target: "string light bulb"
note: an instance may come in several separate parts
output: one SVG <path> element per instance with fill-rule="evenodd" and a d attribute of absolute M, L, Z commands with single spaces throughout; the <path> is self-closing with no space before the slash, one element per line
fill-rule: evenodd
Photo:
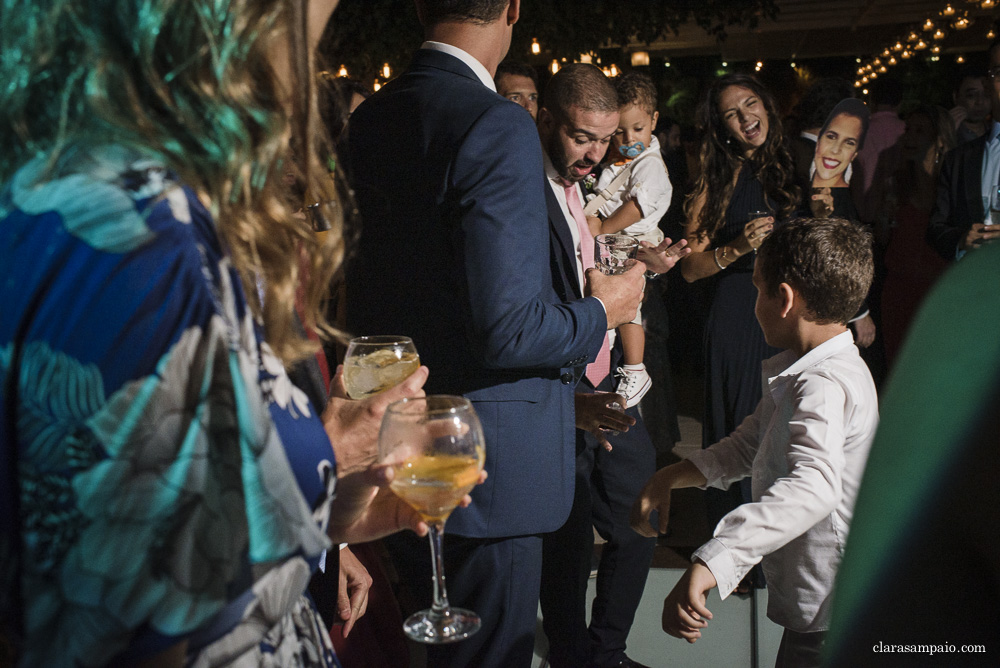
<path fill-rule="evenodd" d="M 932 19 L 928 18 L 923 25 L 923 31 L 931 31 L 935 29 L 935 25 Z"/>
<path fill-rule="evenodd" d="M 878 71 L 881 73 L 885 73 L 888 71 L 886 66 L 885 65 L 881 65 Z"/>
<path fill-rule="evenodd" d="M 898 52 L 902 51 L 904 48 L 901 42 L 897 41 L 893 46 L 892 49 L 893 51 Z"/>
<path fill-rule="evenodd" d="M 381 83 L 376 79 L 374 82 L 373 86 L 373 90 L 376 92 L 382 87 Z"/>
<path fill-rule="evenodd" d="M 927 44 L 921 39 L 912 47 L 916 50 L 922 50 L 927 48 Z"/>
<path fill-rule="evenodd" d="M 993 0 L 983 0 L 980 4 L 981 9 L 991 9 L 995 8 L 996 4 Z"/>
<path fill-rule="evenodd" d="M 949 3 L 941 13 L 944 16 L 950 16 L 954 15 L 956 10 L 955 10 Z"/>
<path fill-rule="evenodd" d="M 941 49 L 940 46 L 936 44 L 932 46 L 930 50 L 932 54 L 940 54 Z"/>
<path fill-rule="evenodd" d="M 908 34 L 907 38 L 908 42 L 915 42 L 919 39 L 919 35 L 916 31 L 912 31 Z"/>
<path fill-rule="evenodd" d="M 986 38 L 991 40 L 995 38 L 996 36 L 996 32 L 994 28 L 990 28 L 986 35 Z"/>
<path fill-rule="evenodd" d="M 559 71 L 560 67 L 558 60 L 554 59 L 553 59 L 550 66 L 550 70 L 553 75 L 554 75 Z"/>
<path fill-rule="evenodd" d="M 965 60 L 963 55 L 958 55 L 956 58 L 956 63 L 960 64 L 964 64 Z"/>
<path fill-rule="evenodd" d="M 895 57 L 894 56 L 889 58 L 891 59 L 888 61 L 890 66 L 892 66 L 896 65 L 898 61 L 897 61 Z"/>
<path fill-rule="evenodd" d="M 532 38 L 531 49 L 532 54 L 536 55 L 540 55 L 541 48 L 537 38 Z"/>
<path fill-rule="evenodd" d="M 955 20 L 952 24 L 953 28 L 957 30 L 964 30 L 968 28 L 970 24 L 970 20 L 966 16 L 962 16 Z"/>
<path fill-rule="evenodd" d="M 387 62 L 383 64 L 382 70 L 382 75 L 384 79 L 389 79 L 391 76 L 391 70 L 390 66 Z"/>
<path fill-rule="evenodd" d="M 345 65 L 342 64 L 339 69 L 337 75 L 338 77 L 345 78 L 349 77 L 349 74 L 347 69 Z"/>
<path fill-rule="evenodd" d="M 907 49 L 901 53 L 901 57 L 904 59 L 908 59 L 912 57 L 913 53 Z"/>
<path fill-rule="evenodd" d="M 932 36 L 934 40 L 940 40 L 945 39 L 946 33 L 943 29 L 938 28 Z"/>

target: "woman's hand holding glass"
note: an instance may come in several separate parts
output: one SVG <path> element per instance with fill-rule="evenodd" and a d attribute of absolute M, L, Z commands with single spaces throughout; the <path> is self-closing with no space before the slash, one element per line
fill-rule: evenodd
<path fill-rule="evenodd" d="M 758 211 L 749 213 L 750 221 L 745 225 L 743 234 L 737 240 L 737 249 L 741 255 L 752 250 L 755 251 L 763 242 L 766 237 L 771 233 L 774 223 L 774 218 L 769 213 Z M 745 243 L 746 248 L 742 248 Z"/>

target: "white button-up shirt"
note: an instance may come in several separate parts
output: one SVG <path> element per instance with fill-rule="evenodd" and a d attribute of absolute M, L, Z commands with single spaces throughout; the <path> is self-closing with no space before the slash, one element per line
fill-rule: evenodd
<path fill-rule="evenodd" d="M 878 423 L 877 394 L 871 375 L 855 346 L 851 332 L 840 333 L 798 359 L 788 350 L 763 362 L 763 397 L 756 409 L 729 437 L 689 458 L 712 486 L 724 488 L 750 474 L 753 502 L 742 505 L 724 517 L 714 531 L 714 537 L 692 555 L 706 563 L 715 577 L 724 600 L 752 567 L 760 561 L 769 586 L 768 617 L 781 626 L 799 632 L 823 631 L 828 628 L 830 599 L 869 450 Z"/>
<path fill-rule="evenodd" d="M 459 47 L 444 43 L 428 40 L 423 43 L 420 48 L 442 52 L 457 58 L 468 66 L 473 70 L 477 77 L 485 86 L 491 90 L 496 91 L 495 82 L 486 67 L 470 54 Z"/>

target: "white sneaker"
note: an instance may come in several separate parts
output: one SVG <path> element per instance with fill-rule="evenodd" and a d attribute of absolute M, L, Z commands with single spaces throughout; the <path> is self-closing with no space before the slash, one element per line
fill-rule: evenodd
<path fill-rule="evenodd" d="M 645 369 L 635 370 L 631 370 L 619 367 L 616 374 L 620 379 L 617 385 L 616 392 L 626 398 L 626 408 L 635 407 L 651 387 L 652 383 L 649 375 Z"/>

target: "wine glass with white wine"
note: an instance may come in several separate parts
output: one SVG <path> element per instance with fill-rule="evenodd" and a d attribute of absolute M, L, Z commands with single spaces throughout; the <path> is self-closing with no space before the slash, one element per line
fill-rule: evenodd
<path fill-rule="evenodd" d="M 434 597 L 432 607 L 413 614 L 404 622 L 403 629 L 408 637 L 418 642 L 437 644 L 453 642 L 467 638 L 479 630 L 481 619 L 472 611 L 451 607 L 448 601 L 443 570 L 442 539 L 445 521 L 464 496 L 478 483 L 485 458 L 485 440 L 480 422 L 470 402 L 461 396 L 432 395 L 420 398 L 407 398 L 393 403 L 386 410 L 379 436 L 379 457 L 381 462 L 394 468 L 394 478 L 390 486 L 393 492 L 416 510 L 431 528 L 429 535 L 434 578 Z"/>
<path fill-rule="evenodd" d="M 344 360 L 344 382 L 349 397 L 353 399 L 362 399 L 389 389 L 402 382 L 420 367 L 420 359 L 412 340 L 404 336 L 363 336 L 352 339 L 349 343 Z"/>

